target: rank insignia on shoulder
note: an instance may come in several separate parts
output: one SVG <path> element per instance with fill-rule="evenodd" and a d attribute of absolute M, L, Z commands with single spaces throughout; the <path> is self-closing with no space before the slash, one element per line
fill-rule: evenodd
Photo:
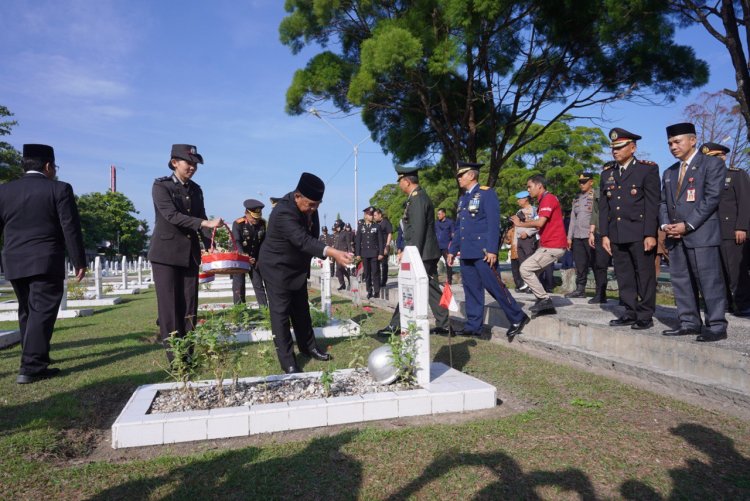
<path fill-rule="evenodd" d="M 605 171 L 613 168 L 616 164 L 616 162 L 612 161 L 605 164 L 604 165 L 602 169 Z"/>
<path fill-rule="evenodd" d="M 658 168 L 658 164 L 655 162 L 648 160 L 643 160 L 639 159 L 638 161 L 642 164 L 650 166 L 657 166 Z"/>
<path fill-rule="evenodd" d="M 481 191 L 482 190 L 486 190 L 485 191 L 490 189 L 490 187 L 488 186 L 480 186 Z"/>
<path fill-rule="evenodd" d="M 243 216 L 241 217 L 236 219 L 235 222 L 237 223 L 241 223 L 245 221 L 245 217 Z"/>
<path fill-rule="evenodd" d="M 734 166 L 730 167 L 728 167 L 728 170 L 733 171 L 738 171 L 742 170 L 738 167 Z"/>
<path fill-rule="evenodd" d="M 172 178 L 170 177 L 172 176 L 163 176 L 165 177 L 160 177 L 155 179 L 155 182 L 161 182 L 166 181 Z"/>
<path fill-rule="evenodd" d="M 416 190 L 412 192 L 411 195 L 413 197 L 419 196 L 418 195 L 418 190 L 417 192 Z"/>

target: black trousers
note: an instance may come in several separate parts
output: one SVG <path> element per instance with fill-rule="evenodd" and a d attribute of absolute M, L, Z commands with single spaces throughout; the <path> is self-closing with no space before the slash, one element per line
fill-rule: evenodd
<path fill-rule="evenodd" d="M 442 294 L 442 290 L 439 285 L 437 271 L 437 263 L 439 259 L 431 259 L 423 262 L 428 278 L 429 294 L 428 299 L 428 303 L 436 321 L 436 327 L 447 329 L 449 320 L 448 310 L 439 305 Z M 400 331 L 401 327 L 400 322 L 400 299 L 389 323 L 389 329 Z"/>
<path fill-rule="evenodd" d="M 167 341 L 173 331 L 177 337 L 184 337 L 186 333 L 194 329 L 197 317 L 198 295 L 198 265 L 193 263 L 188 267 L 176 266 L 152 262 L 152 271 L 154 279 L 157 298 L 157 305 L 159 324 L 159 338 L 167 349 L 167 358 L 171 362 L 174 358 Z"/>
<path fill-rule="evenodd" d="M 747 241 L 741 245 L 737 245 L 735 240 L 724 239 L 721 243 L 721 255 L 723 272 L 727 288 L 727 298 L 729 306 L 733 305 L 739 311 L 750 308 L 750 277 L 748 268 L 750 264 L 750 246 Z"/>
<path fill-rule="evenodd" d="M 349 270 L 347 267 L 336 264 L 336 271 L 335 275 L 338 280 L 341 287 L 346 287 L 345 279 L 346 277 L 346 282 L 350 282 L 350 275 Z"/>
<path fill-rule="evenodd" d="M 448 249 L 441 249 L 441 254 L 445 262 L 446 266 L 446 270 L 447 282 L 450 284 L 452 284 L 453 271 L 452 267 L 447 264 L 448 262 Z"/>
<path fill-rule="evenodd" d="M 299 352 L 309 354 L 311 350 L 317 348 L 309 310 L 308 295 L 306 284 L 301 289 L 293 290 L 267 283 L 266 288 L 269 304 L 272 331 L 278 359 L 283 370 L 296 365 L 290 328 L 290 321 L 295 334 Z"/>
<path fill-rule="evenodd" d="M 574 238 L 572 241 L 572 249 L 574 263 L 576 271 L 576 290 L 585 290 L 587 282 L 588 272 L 590 268 L 594 268 L 595 260 L 595 250 L 589 246 L 588 238 Z"/>
<path fill-rule="evenodd" d="M 24 375 L 34 375 L 46 369 L 50 362 L 49 352 L 51 339 L 57 315 L 64 291 L 64 277 L 49 275 L 37 275 L 11 280 L 18 302 L 19 329 L 21 337 L 22 353 L 19 374 Z"/>
<path fill-rule="evenodd" d="M 247 274 L 250 278 L 254 291 L 255 296 L 257 301 L 260 306 L 268 306 L 268 303 L 264 283 L 260 271 L 256 268 L 251 267 Z M 232 274 L 232 282 L 233 300 L 234 304 L 245 303 L 246 301 L 246 287 L 245 274 Z"/>
<path fill-rule="evenodd" d="M 379 262 L 380 268 L 380 287 L 382 288 L 387 285 L 388 277 L 388 267 L 389 269 L 388 258 L 389 257 L 386 253 L 383 258 L 383 260 Z"/>
<path fill-rule="evenodd" d="M 611 258 L 611 257 L 604 249 L 602 243 L 602 238 L 600 234 L 596 234 L 595 239 L 594 259 L 593 266 L 596 289 L 596 294 L 605 294 L 607 285 L 607 273 Z"/>
<path fill-rule="evenodd" d="M 634 242 L 615 244 L 611 244 L 612 255 L 617 279 L 620 300 L 624 303 L 626 311 L 623 317 L 643 321 L 652 320 L 656 304 L 656 280 L 654 263 L 656 248 L 648 252 L 644 251 L 642 240 Z"/>
<path fill-rule="evenodd" d="M 375 297 L 379 296 L 380 288 L 380 264 L 377 257 L 363 257 L 363 274 L 367 292 Z"/>

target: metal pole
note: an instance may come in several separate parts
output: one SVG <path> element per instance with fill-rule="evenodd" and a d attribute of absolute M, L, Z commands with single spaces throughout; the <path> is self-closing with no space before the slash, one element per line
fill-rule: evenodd
<path fill-rule="evenodd" d="M 359 144 L 354 145 L 354 219 L 351 225 L 356 228 L 358 219 L 359 208 L 358 199 L 358 150 Z"/>

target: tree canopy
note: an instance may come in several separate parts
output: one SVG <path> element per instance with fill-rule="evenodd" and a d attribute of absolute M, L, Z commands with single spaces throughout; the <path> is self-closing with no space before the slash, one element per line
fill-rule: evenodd
<path fill-rule="evenodd" d="M 605 0 L 554 1 L 542 0 L 350 0 L 345 2 L 326 0 L 286 0 L 287 15 L 279 27 L 281 39 L 296 54 L 308 45 L 319 44 L 324 50 L 311 58 L 305 67 L 297 71 L 287 92 L 287 112 L 298 115 L 320 101 L 330 102 L 344 112 L 359 107 L 374 140 L 400 164 L 415 161 L 428 164 L 441 155 L 451 167 L 458 159 L 475 161 L 486 151 L 489 166 L 487 184 L 495 187 L 501 166 L 563 116 L 579 114 L 581 109 L 618 100 L 652 99 L 657 94 L 668 100 L 708 81 L 708 64 L 696 58 L 693 49 L 673 42 L 674 27 L 668 4 L 659 0 L 620 2 Z"/>
<path fill-rule="evenodd" d="M 85 194 L 77 197 L 77 203 L 80 214 L 85 248 L 90 249 L 99 249 L 109 256 L 119 255 L 135 256 L 143 252 L 147 245 L 149 228 L 146 220 L 136 218 L 133 214 L 139 214 L 133 203 L 123 193 L 107 191 L 103 193 L 98 192 Z"/>
<path fill-rule="evenodd" d="M 0 183 L 4 183 L 19 178 L 24 174 L 21 165 L 22 155 L 15 148 L 5 141 L 0 141 Z M 17 121 L 5 119 L 14 116 L 7 107 L 0 105 L 0 137 L 7 136 L 12 133 L 12 128 L 17 125 Z"/>

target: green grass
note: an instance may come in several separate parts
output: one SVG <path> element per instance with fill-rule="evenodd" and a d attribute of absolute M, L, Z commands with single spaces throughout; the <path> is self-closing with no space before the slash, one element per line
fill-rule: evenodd
<path fill-rule="evenodd" d="M 121 305 L 99 309 L 93 317 L 58 321 L 51 352 L 63 376 L 31 385 L 15 385 L 20 347 L 0 351 L 0 499 L 356 499 L 400 499 L 409 497 L 435 499 L 612 499 L 750 499 L 750 423 L 650 393 L 606 378 L 538 359 L 499 344 L 460 338 L 432 337 L 432 357 L 447 364 L 451 350 L 455 367 L 497 386 L 501 406 L 472 415 L 450 415 L 335 428 L 192 445 L 152 447 L 136 451 L 112 451 L 107 444 L 111 424 L 137 385 L 165 381 L 163 347 L 154 343 L 156 310 L 154 292 L 127 297 Z M 335 298 L 334 310 L 363 322 L 368 335 L 386 324 L 391 313 L 375 309 L 371 315 Z M 328 340 L 338 368 L 347 366 L 355 350 L 347 339 Z M 258 356 L 259 345 L 250 345 L 243 375 L 258 375 L 267 370 Z M 327 365 L 300 357 L 304 370 L 321 370 Z M 363 341 L 370 350 L 383 342 L 369 335 Z M 5 321 L 0 328 L 15 327 Z"/>

